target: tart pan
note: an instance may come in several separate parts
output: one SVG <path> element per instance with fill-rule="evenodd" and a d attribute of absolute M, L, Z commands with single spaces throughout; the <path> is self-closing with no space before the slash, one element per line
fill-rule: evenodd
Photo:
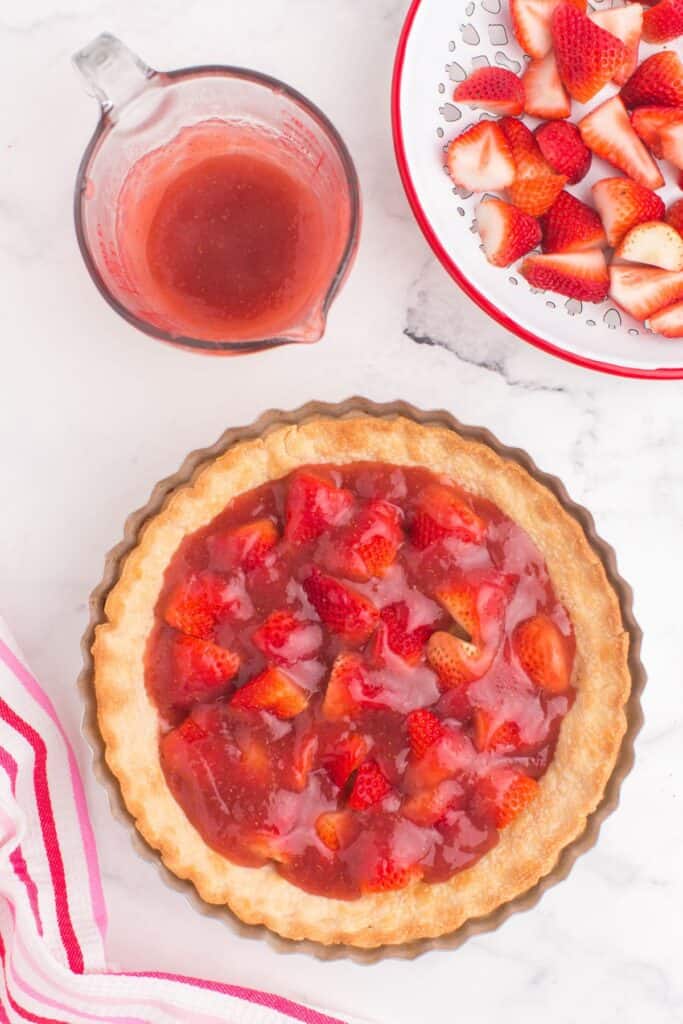
<path fill-rule="evenodd" d="M 85 704 L 83 732 L 92 750 L 94 773 L 107 789 L 110 806 L 115 817 L 129 828 L 136 852 L 146 860 L 156 862 L 165 885 L 183 893 L 201 913 L 221 918 L 235 933 L 245 937 L 265 939 L 280 952 L 305 952 L 325 960 L 349 957 L 358 962 L 372 963 L 386 957 L 411 959 L 430 949 L 455 949 L 472 936 L 496 929 L 513 913 L 533 908 L 545 891 L 566 877 L 577 857 L 595 845 L 603 821 L 618 805 L 620 786 L 634 764 L 634 740 L 644 721 L 640 701 L 647 676 L 640 659 L 642 633 L 632 613 L 632 590 L 619 574 L 614 550 L 597 535 L 591 513 L 571 500 L 559 478 L 541 472 L 524 451 L 503 446 L 487 429 L 465 426 L 445 410 L 423 411 L 403 401 L 377 404 L 359 396 L 334 404 L 310 402 L 293 411 L 269 410 L 248 426 L 228 429 L 213 446 L 190 453 L 176 473 L 160 481 L 154 488 L 148 503 L 126 519 L 123 538 L 106 556 L 103 577 L 89 597 L 90 620 L 81 642 L 83 666 L 77 682 Z M 627 725 L 619 756 L 601 802 L 589 818 L 584 832 L 564 849 L 554 868 L 529 890 L 481 918 L 470 920 L 450 935 L 368 950 L 341 945 L 325 947 L 310 940 L 292 941 L 278 936 L 262 925 L 255 926 L 243 924 L 226 907 L 212 906 L 202 901 L 191 883 L 177 878 L 164 865 L 158 852 L 150 848 L 138 833 L 122 799 L 118 783 L 106 764 L 104 744 L 98 728 L 91 652 L 96 627 L 105 621 L 104 605 L 109 592 L 117 580 L 126 556 L 136 545 L 147 522 L 161 511 L 172 492 L 189 483 L 206 463 L 215 459 L 236 443 L 255 438 L 284 425 L 295 425 L 320 416 L 340 418 L 363 414 L 388 419 L 399 416 L 456 430 L 462 437 L 490 446 L 500 457 L 516 462 L 553 493 L 568 513 L 577 520 L 604 567 L 608 579 L 618 596 L 624 628 L 629 636 L 629 666 L 632 690 L 626 707 Z"/>

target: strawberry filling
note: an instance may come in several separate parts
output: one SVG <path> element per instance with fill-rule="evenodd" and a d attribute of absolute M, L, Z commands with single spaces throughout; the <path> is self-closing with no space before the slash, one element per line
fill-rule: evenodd
<path fill-rule="evenodd" d="M 204 528 L 183 541 L 167 569 L 147 650 L 146 684 L 160 714 L 160 756 L 167 783 L 188 818 L 209 845 L 236 864 L 257 867 L 268 864 L 304 891 L 345 899 L 446 879 L 478 860 L 537 796 L 538 782 L 552 759 L 561 723 L 572 702 L 573 636 L 568 616 L 555 595 L 543 559 L 527 535 L 493 505 L 425 469 L 358 463 L 306 468 L 240 496 Z"/>

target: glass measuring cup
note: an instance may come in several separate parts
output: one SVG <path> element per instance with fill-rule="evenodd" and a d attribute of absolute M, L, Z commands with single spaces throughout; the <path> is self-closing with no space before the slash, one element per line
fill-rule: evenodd
<path fill-rule="evenodd" d="M 358 243 L 361 216 L 359 184 L 352 159 L 340 135 L 322 112 L 296 91 L 270 76 L 235 67 L 206 65 L 162 73 L 150 68 L 115 37 L 104 33 L 74 56 L 74 62 L 101 108 L 100 120 L 81 162 L 75 188 L 75 222 L 78 241 L 86 266 L 101 294 L 118 313 L 142 331 L 175 345 L 214 354 L 238 354 L 295 342 L 314 342 L 322 337 L 329 308 L 350 270 Z M 281 164 L 291 186 L 309 197 L 308 235 L 302 229 L 290 254 L 291 271 L 282 285 L 275 287 L 276 304 L 265 316 L 251 303 L 247 319 L 211 316 L 195 294 L 183 305 L 171 300 L 158 275 L 147 264 L 147 236 L 154 225 L 154 197 L 161 203 L 166 188 L 201 160 L 237 150 Z M 175 235 L 184 243 L 186 232 Z"/>

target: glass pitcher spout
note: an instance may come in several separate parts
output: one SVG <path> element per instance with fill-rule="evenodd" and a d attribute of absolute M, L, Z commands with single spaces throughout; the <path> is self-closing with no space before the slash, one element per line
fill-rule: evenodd
<path fill-rule="evenodd" d="M 73 55 L 73 63 L 85 80 L 87 91 L 97 99 L 101 106 L 103 112 L 112 116 L 147 88 L 157 73 L 115 36 L 109 33 L 102 33 L 83 48 Z"/>

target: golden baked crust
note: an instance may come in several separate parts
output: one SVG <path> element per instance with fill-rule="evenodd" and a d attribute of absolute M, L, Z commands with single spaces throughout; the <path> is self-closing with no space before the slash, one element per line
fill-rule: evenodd
<path fill-rule="evenodd" d="M 615 764 L 626 727 L 625 705 L 629 697 L 628 642 L 617 597 L 580 525 L 547 489 L 516 463 L 502 458 L 486 445 L 467 440 L 447 427 L 419 424 L 403 417 L 385 418 L 360 415 L 345 419 L 319 417 L 297 426 L 283 426 L 256 440 L 239 443 L 201 469 L 193 483 L 175 491 L 160 514 L 146 524 L 105 604 L 106 621 L 97 628 L 93 651 L 98 720 L 110 769 L 119 781 L 125 804 L 148 843 L 159 851 L 167 867 L 178 877 L 191 880 L 202 898 L 211 904 L 226 904 L 244 922 L 264 925 L 285 937 L 369 948 L 447 934 L 470 919 L 484 916 L 532 887 L 554 867 L 563 849 L 584 830 L 587 816 L 598 806 Z M 331 462 L 340 464 L 364 460 L 423 466 L 449 475 L 472 492 L 490 500 L 528 532 L 544 556 L 555 591 L 571 617 L 577 639 L 573 681 L 577 698 L 563 721 L 557 748 L 532 806 L 502 832 L 498 844 L 477 863 L 443 883 L 416 882 L 402 890 L 343 901 L 312 895 L 286 881 L 272 867 L 246 868 L 234 864 L 211 849 L 192 826 L 167 786 L 159 761 L 158 714 L 144 685 L 144 654 L 166 568 L 182 538 L 210 522 L 235 495 L 287 474 L 303 464 Z"/>

